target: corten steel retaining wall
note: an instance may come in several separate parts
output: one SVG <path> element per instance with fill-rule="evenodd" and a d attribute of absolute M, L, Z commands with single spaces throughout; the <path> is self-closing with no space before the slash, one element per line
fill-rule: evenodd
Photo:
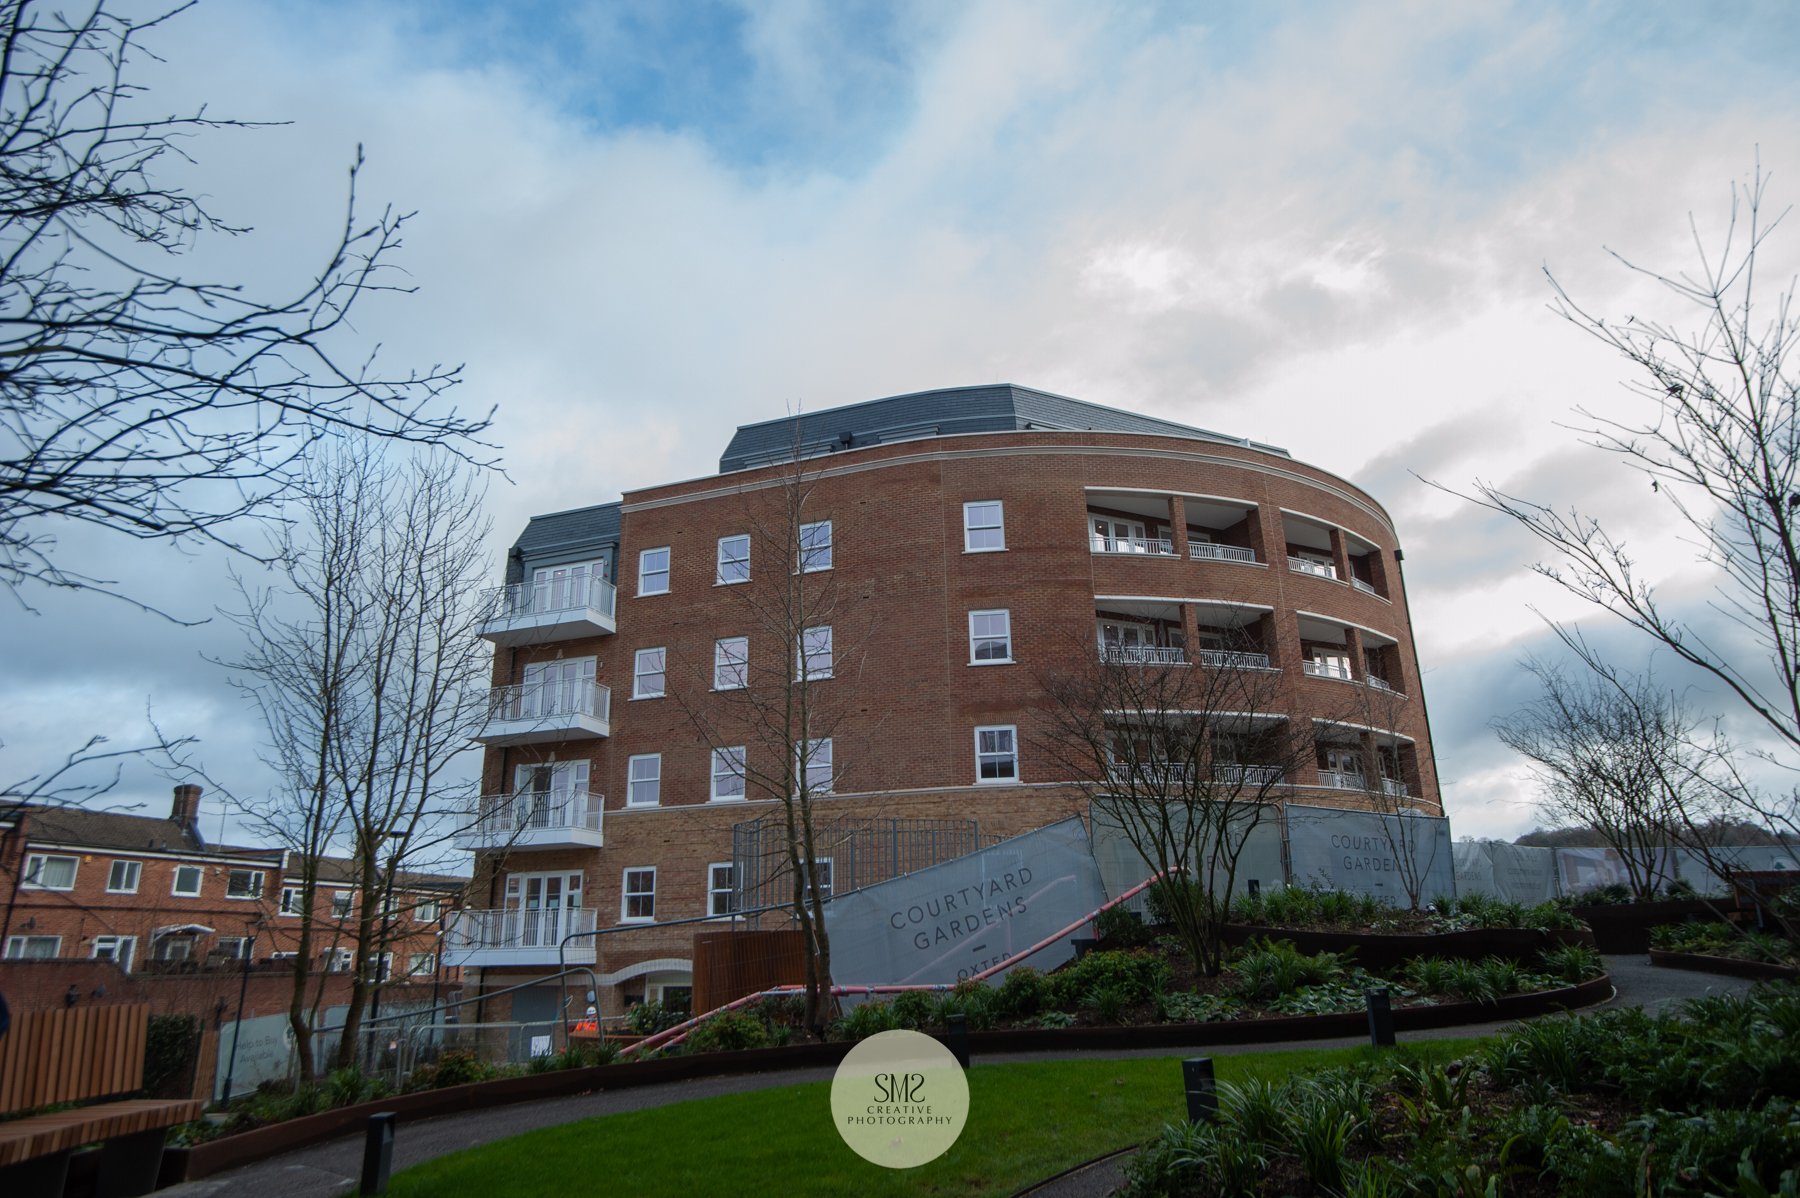
<path fill-rule="evenodd" d="M 758 931 L 708 932 L 693 936 L 693 1012 L 712 1011 L 746 995 L 777 986 L 803 984 L 805 973 L 804 934 L 796 928 Z"/>
<path fill-rule="evenodd" d="M 202 1178 L 285 1152 L 360 1131 L 369 1115 L 390 1110 L 401 1116 L 401 1136 L 405 1121 L 538 1099 L 691 1079 L 835 1065 L 855 1046 L 852 1041 L 721 1053 L 698 1054 L 517 1077 L 404 1095 L 309 1116 L 189 1148 L 173 1148 L 165 1151 L 161 1186 Z M 976 1054 L 1254 1044 L 1358 1036 L 1368 1031 L 1365 1013 L 1277 1018 L 1220 1023 L 974 1032 L 968 1035 L 969 1051 Z M 1609 975 L 1576 986 L 1500 999 L 1491 1004 L 1458 1003 L 1394 1009 L 1394 1028 L 1407 1031 L 1528 1018 L 1602 1003 L 1614 993 Z"/>
<path fill-rule="evenodd" d="M 1355 965 L 1388 967 L 1422 955 L 1471 960 L 1494 956 L 1532 964 L 1541 952 L 1572 943 L 1595 947 L 1594 933 L 1585 929 L 1477 929 L 1428 935 L 1394 935 L 1324 931 L 1227 924 L 1223 937 L 1226 943 L 1237 947 L 1254 939 L 1287 940 L 1303 953 L 1352 952 Z"/>
<path fill-rule="evenodd" d="M 1613 954 L 1647 952 L 1650 946 L 1650 931 L 1655 926 L 1688 922 L 1724 922 L 1730 901 L 1711 902 L 1699 899 L 1689 899 L 1575 907 L 1572 912 L 1593 930 L 1596 944 L 1601 952 Z"/>
<path fill-rule="evenodd" d="M 1760 980 L 1792 980 L 1800 977 L 1800 969 L 1772 963 L 1750 961 L 1703 954 L 1670 951 L 1651 948 L 1648 953 L 1650 964 Z"/>

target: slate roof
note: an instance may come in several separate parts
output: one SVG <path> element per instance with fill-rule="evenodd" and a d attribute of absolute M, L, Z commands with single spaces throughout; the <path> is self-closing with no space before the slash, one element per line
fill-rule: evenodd
<path fill-rule="evenodd" d="M 970 433 L 1034 429 L 1141 433 L 1243 445 L 1286 456 L 1284 449 L 1008 383 L 931 390 L 875 400 L 738 427 L 720 462 L 721 474 L 792 458 L 798 441 L 802 455 L 834 452 L 897 440 Z"/>
<path fill-rule="evenodd" d="M 614 502 L 532 517 L 514 544 L 508 567 L 508 582 L 523 582 L 523 562 L 528 559 L 542 562 L 563 550 L 579 553 L 596 552 L 603 546 L 616 546 L 619 538 L 621 502 Z"/>

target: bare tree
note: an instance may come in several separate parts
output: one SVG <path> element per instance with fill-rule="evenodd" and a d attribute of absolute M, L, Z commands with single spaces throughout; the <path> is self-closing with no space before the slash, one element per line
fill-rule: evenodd
<path fill-rule="evenodd" d="M 1338 772 L 1338 789 L 1357 793 L 1366 809 L 1374 816 L 1390 849 L 1396 877 L 1412 911 L 1422 908 L 1434 871 L 1439 865 L 1439 822 L 1420 806 L 1424 799 L 1415 792 L 1416 781 L 1409 778 L 1404 758 L 1411 739 L 1403 732 L 1408 700 L 1369 673 L 1361 684 L 1350 690 L 1337 718 L 1324 722 L 1314 735 L 1325 746 L 1336 745 L 1355 768 Z"/>
<path fill-rule="evenodd" d="M 1094 819 L 1118 829 L 1152 873 L 1169 875 L 1158 889 L 1176 931 L 1202 973 L 1216 975 L 1223 966 L 1222 934 L 1241 858 L 1253 832 L 1290 796 L 1295 769 L 1311 751 L 1309 736 L 1286 717 L 1278 672 L 1253 665 L 1245 654 L 1209 654 L 1212 664 L 1170 664 L 1130 647 L 1076 643 L 1064 660 L 1087 663 L 1041 677 L 1049 705 L 1035 734 L 1041 751 L 1088 794 Z"/>
<path fill-rule="evenodd" d="M 150 35 L 187 6 L 140 18 L 110 10 L 104 0 L 67 10 L 32 0 L 0 0 L 0 488 L 0 583 L 17 597 L 26 585 L 108 590 L 110 584 L 59 564 L 54 535 L 59 521 L 75 521 L 141 539 L 203 538 L 240 548 L 230 525 L 267 510 L 301 485 L 303 459 L 322 437 L 352 433 L 470 451 L 490 420 L 463 417 L 439 399 L 458 379 L 458 368 L 386 371 L 358 343 L 348 320 L 357 302 L 373 292 L 406 291 L 390 264 L 407 217 L 390 209 L 367 221 L 356 213 L 354 167 L 343 224 L 314 272 L 276 292 L 182 274 L 182 256 L 200 244 L 249 232 L 216 216 L 178 181 L 185 139 L 204 132 L 252 127 L 203 113 L 160 115 L 131 77 Z"/>
<path fill-rule="evenodd" d="M 240 687 L 257 703 L 269 730 L 267 759 L 286 782 L 281 794 L 246 809 L 251 821 L 299 855 L 302 925 L 290 1019 L 306 1068 L 311 1025 L 304 990 L 316 960 L 313 930 L 319 859 L 338 846 L 348 852 L 355 895 L 354 977 L 337 1063 L 351 1064 L 365 1005 L 383 977 L 385 951 L 394 931 L 396 883 L 410 864 L 425 860 L 457 829 L 444 822 L 449 813 L 471 811 L 474 783 L 455 769 L 486 717 L 487 659 L 476 631 L 484 612 L 480 585 L 484 577 L 482 495 L 455 458 L 440 453 L 397 466 L 348 451 L 319 460 L 304 502 L 305 521 L 284 535 L 280 549 L 282 586 L 270 591 L 245 590 L 246 608 L 233 616 L 246 635 L 246 654 L 230 664 Z"/>
<path fill-rule="evenodd" d="M 1768 215 L 1767 177 L 1758 166 L 1748 185 L 1733 185 L 1727 234 L 1713 252 L 1691 218 L 1698 271 L 1666 275 L 1617 259 L 1698 311 L 1698 330 L 1691 332 L 1630 316 L 1620 324 L 1584 310 L 1551 278 L 1559 314 L 1627 360 L 1640 375 L 1630 386 L 1645 405 L 1640 419 L 1616 422 L 1582 411 L 1586 441 L 1643 472 L 1654 500 L 1666 504 L 1675 533 L 1717 571 L 1708 610 L 1734 623 L 1753 649 L 1738 653 L 1658 595 L 1622 539 L 1576 509 L 1565 512 L 1477 483 L 1477 501 L 1518 521 L 1555 555 L 1535 568 L 1570 593 L 1617 618 L 1722 683 L 1744 711 L 1776 738 L 1777 748 L 1763 756 L 1787 769 L 1800 765 L 1800 381 L 1793 362 L 1800 329 L 1793 311 L 1794 285 L 1763 295 L 1758 262 L 1785 212 Z M 1765 824 L 1796 806 L 1791 787 L 1785 795 L 1737 791 L 1752 819 Z M 1588 653 L 1589 665 L 1606 664 Z"/>

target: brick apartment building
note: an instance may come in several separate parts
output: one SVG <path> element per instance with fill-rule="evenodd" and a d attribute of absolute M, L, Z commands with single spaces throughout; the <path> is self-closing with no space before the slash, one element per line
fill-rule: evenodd
<path fill-rule="evenodd" d="M 1279 683 L 1279 716 L 1316 730 L 1317 753 L 1285 779 L 1292 800 L 1326 806 L 1366 803 L 1365 761 L 1380 761 L 1379 789 L 1428 814 L 1442 814 L 1394 530 L 1380 503 L 1351 484 L 1272 447 L 1005 384 L 902 395 L 737 429 L 715 475 L 626 493 L 620 501 L 532 518 L 510 553 L 505 599 L 482 632 L 496 647 L 481 816 L 464 840 L 477 853 L 476 882 L 446 941 L 447 962 L 478 968 L 487 990 L 581 963 L 596 970 L 606 1013 L 640 999 L 684 1000 L 691 979 L 693 934 L 721 924 L 660 925 L 748 908 L 744 847 L 781 805 L 745 786 L 757 747 L 718 742 L 716 718 L 752 674 L 791 668 L 813 677 L 838 714 L 809 765 L 830 781 L 820 818 L 871 817 L 977 829 L 980 844 L 1086 811 L 1081 792 L 1047 760 L 1033 731 L 1045 702 L 1045 670 L 1073 659 L 1259 668 Z M 829 570 L 839 598 L 831 626 L 807 627 L 794 643 L 771 645 L 755 593 L 784 567 L 778 510 L 803 477 L 804 509 L 794 522 L 805 572 Z M 1343 720 L 1346 696 L 1379 696 L 1389 714 L 1377 753 L 1368 753 L 1371 728 Z M 552 992 L 516 998 L 513 1018 L 550 1018 Z M 826 885 L 857 885 L 821 853 Z M 566 940 L 569 933 L 611 928 L 622 933 Z"/>
<path fill-rule="evenodd" d="M 240 972 L 247 955 L 257 971 L 274 970 L 296 950 L 304 917 L 297 857 L 285 850 L 208 844 L 198 830 L 200 786 L 177 785 L 167 818 L 62 807 L 24 805 L 0 812 L 0 875 L 5 905 L 0 924 L 4 962 L 76 961 L 114 963 L 122 974 L 181 975 Z M 391 913 L 389 977 L 445 980 L 439 946 L 444 919 L 460 900 L 465 878 L 405 873 Z M 347 860 L 324 858 L 312 918 L 322 969 L 341 972 L 350 968 L 356 897 Z"/>

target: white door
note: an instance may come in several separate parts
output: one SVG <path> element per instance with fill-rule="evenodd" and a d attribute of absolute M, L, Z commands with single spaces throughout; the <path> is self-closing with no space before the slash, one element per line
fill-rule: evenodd
<path fill-rule="evenodd" d="M 567 827 L 579 821 L 588 790 L 590 763 L 586 760 L 517 766 L 515 774 L 515 799 L 513 805 L 515 828 Z"/>
<path fill-rule="evenodd" d="M 535 664 L 525 667 L 519 718 L 531 719 L 566 713 L 594 714 L 596 658 L 584 658 Z"/>
<path fill-rule="evenodd" d="M 1092 546 L 1096 551 L 1113 552 L 1145 551 L 1145 526 L 1140 522 L 1110 519 L 1103 517 L 1092 517 Z"/>

